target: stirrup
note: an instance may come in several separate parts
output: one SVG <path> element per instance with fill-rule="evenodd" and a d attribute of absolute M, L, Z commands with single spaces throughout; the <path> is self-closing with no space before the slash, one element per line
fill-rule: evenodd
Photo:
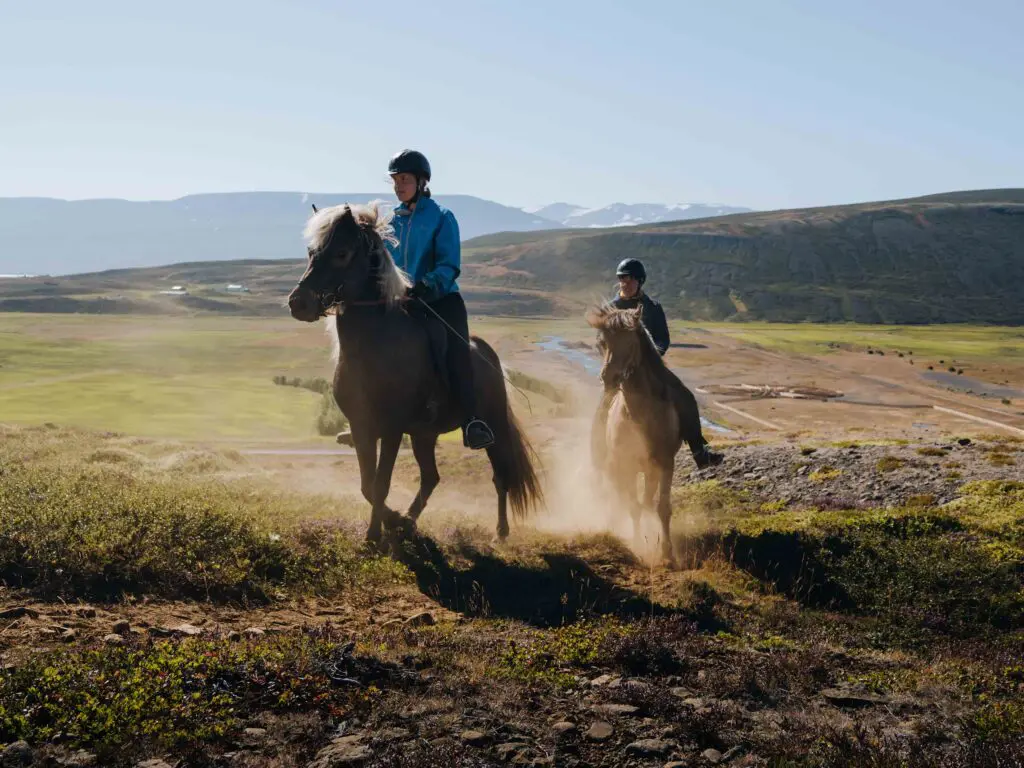
<path fill-rule="evenodd" d="M 474 418 L 467 422 L 463 428 L 464 446 L 476 450 L 487 448 L 494 444 L 495 440 L 493 432 L 485 422 L 479 419 Z M 477 438 L 471 442 L 470 438 L 470 433 L 473 429 L 478 431 Z"/>

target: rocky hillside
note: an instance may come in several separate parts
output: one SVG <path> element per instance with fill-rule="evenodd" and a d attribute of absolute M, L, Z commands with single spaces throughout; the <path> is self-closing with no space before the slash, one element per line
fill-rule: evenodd
<path fill-rule="evenodd" d="M 629 255 L 643 259 L 650 275 L 649 290 L 674 314 L 696 319 L 752 319 L 778 321 L 846 321 L 880 323 L 977 322 L 1024 324 L 1024 189 L 955 193 L 908 200 L 808 209 L 750 213 L 699 220 L 605 230 L 551 231 L 526 235 L 500 234 L 466 243 L 467 281 L 479 285 L 543 289 L 589 300 L 611 294 L 615 263 Z"/>

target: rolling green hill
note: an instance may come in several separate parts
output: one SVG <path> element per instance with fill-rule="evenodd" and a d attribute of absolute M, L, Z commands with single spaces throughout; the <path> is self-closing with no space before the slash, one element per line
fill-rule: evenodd
<path fill-rule="evenodd" d="M 1024 189 L 957 192 L 908 200 L 742 214 L 629 228 L 539 231 L 491 235 L 464 242 L 464 275 L 460 280 L 473 314 L 552 315 L 581 312 L 586 304 L 612 295 L 615 263 L 628 255 L 644 259 L 650 278 L 648 288 L 673 317 L 689 319 L 886 323 L 890 324 L 960 322 L 1024 325 Z M 123 270 L 56 278 L 0 279 L 0 311 L 73 312 L 161 314 L 228 313 L 275 315 L 285 312 L 283 300 L 302 272 L 301 261 L 234 260 Z M 189 296 L 167 296 L 159 291 L 184 284 Z M 227 283 L 243 283 L 250 291 L 239 295 L 225 291 Z"/>
<path fill-rule="evenodd" d="M 467 283 L 485 286 L 547 290 L 585 301 L 611 294 L 616 262 L 630 255 L 642 259 L 648 268 L 650 292 L 675 316 L 704 320 L 837 321 L 884 323 L 978 322 L 1024 324 L 1024 189 L 950 193 L 911 200 L 743 214 L 614 230 L 564 230 L 525 234 L 507 233 L 478 238 L 465 244 Z"/>

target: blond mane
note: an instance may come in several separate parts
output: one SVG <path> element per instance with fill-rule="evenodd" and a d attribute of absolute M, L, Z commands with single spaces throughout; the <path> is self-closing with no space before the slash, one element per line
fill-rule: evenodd
<path fill-rule="evenodd" d="M 343 204 L 320 209 L 308 220 L 303 233 L 307 246 L 314 251 L 319 251 L 329 246 L 335 234 L 338 222 L 349 210 L 361 231 L 367 235 L 372 249 L 376 251 L 379 258 L 379 283 L 382 297 L 389 309 L 398 305 L 412 281 L 408 274 L 396 265 L 385 243 L 396 244 L 391 213 L 382 216 L 379 201 L 374 201 L 367 205 Z"/>

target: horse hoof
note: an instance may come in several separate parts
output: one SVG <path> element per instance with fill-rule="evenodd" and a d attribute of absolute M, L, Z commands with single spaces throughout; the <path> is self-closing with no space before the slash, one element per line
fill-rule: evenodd
<path fill-rule="evenodd" d="M 396 511 L 385 507 L 381 513 L 382 524 L 389 529 L 393 529 L 403 525 L 403 516 Z"/>
<path fill-rule="evenodd" d="M 417 524 L 416 519 L 407 516 L 398 515 L 391 526 L 391 530 L 400 538 L 407 538 L 415 535 L 417 528 Z"/>

